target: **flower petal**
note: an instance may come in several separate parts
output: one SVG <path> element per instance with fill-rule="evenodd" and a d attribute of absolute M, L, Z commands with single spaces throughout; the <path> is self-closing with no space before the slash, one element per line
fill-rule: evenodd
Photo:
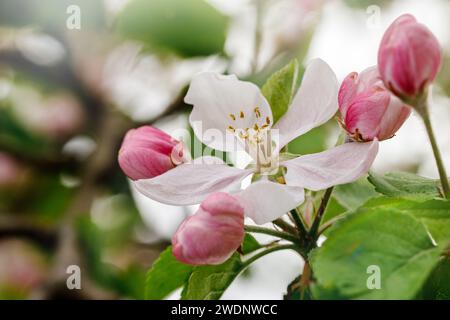
<path fill-rule="evenodd" d="M 194 160 L 193 162 L 180 165 L 155 178 L 138 180 L 133 183 L 138 191 L 152 199 L 166 204 L 175 205 L 189 205 L 199 203 L 210 194 L 219 191 L 230 191 L 234 188 L 239 185 L 242 180 L 251 173 L 251 170 L 245 170 L 227 166 L 221 159 L 214 157 L 202 157 Z"/>
<path fill-rule="evenodd" d="M 235 137 L 230 130 L 253 128 L 256 123 L 260 128 L 266 123 L 272 124 L 273 119 L 271 110 L 269 105 L 257 86 L 252 83 L 238 80 L 234 75 L 226 76 L 208 72 L 197 74 L 192 81 L 185 99 L 186 103 L 193 105 L 193 109 L 190 115 L 190 123 L 198 139 L 208 146 L 215 149 L 223 151 L 235 151 Z"/>
<path fill-rule="evenodd" d="M 304 192 L 303 188 L 287 186 L 287 185 L 266 181 L 259 181 L 250 185 L 246 189 L 235 195 L 238 199 L 240 203 L 244 208 L 245 214 L 258 224 L 263 224 L 274 220 L 285 214 L 290 210 L 296 207 L 304 201 Z"/>
<path fill-rule="evenodd" d="M 337 96 L 338 94 L 338 83 L 335 75 L 327 63 L 320 59 L 314 59 L 308 65 L 305 71 L 301 85 L 288 110 L 282 118 L 275 124 L 274 129 L 279 129 L 280 141 L 280 148 L 287 144 L 288 142 L 312 129 L 325 123 L 335 114 L 338 108 Z"/>
<path fill-rule="evenodd" d="M 210 195 L 204 200 L 195 214 L 185 219 L 172 238 L 173 255 L 180 261 L 186 264 L 197 265 L 216 265 L 224 262 L 238 249 L 244 238 L 244 210 L 236 198 L 226 193 L 219 192 Z"/>
<path fill-rule="evenodd" d="M 378 140 L 364 143 L 353 142 L 338 146 L 323 152 L 299 157 L 285 162 L 281 164 L 287 168 L 287 172 L 285 177 L 287 185 L 297 186 L 316 191 L 325 189 L 332 186 L 351 182 L 356 180 L 368 172 L 378 152 Z"/>

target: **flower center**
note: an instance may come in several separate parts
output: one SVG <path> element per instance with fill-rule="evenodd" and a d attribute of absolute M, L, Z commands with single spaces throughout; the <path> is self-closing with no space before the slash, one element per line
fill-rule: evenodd
<path fill-rule="evenodd" d="M 228 131 L 237 137 L 237 139 L 241 144 L 246 152 L 253 158 L 256 164 L 256 168 L 257 172 L 264 172 L 269 171 L 273 168 L 272 161 L 273 147 L 271 129 L 271 118 L 262 114 L 259 107 L 255 106 L 253 109 L 253 114 L 247 115 L 242 110 L 237 114 L 230 113 L 229 116 L 230 120 L 230 124 L 227 128 Z M 253 123 L 246 120 L 246 116 L 254 119 Z"/>

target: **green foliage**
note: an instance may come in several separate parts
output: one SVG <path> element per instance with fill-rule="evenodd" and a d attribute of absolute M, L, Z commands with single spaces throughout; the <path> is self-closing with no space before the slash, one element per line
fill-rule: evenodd
<path fill-rule="evenodd" d="M 223 52 L 228 19 L 203 0 L 132 0 L 120 14 L 118 18 L 118 30 L 125 36 L 135 40 L 141 41 L 147 45 L 174 51 L 183 56 L 204 56 Z"/>
<path fill-rule="evenodd" d="M 450 257 L 444 257 L 433 271 L 426 283 L 421 293 L 418 298 L 430 300 L 450 300 Z"/>
<path fill-rule="evenodd" d="M 411 299 L 418 293 L 433 269 L 438 263 L 440 252 L 439 248 L 434 245 L 425 227 L 419 220 L 408 214 L 387 205 L 380 207 L 376 206 L 360 208 L 332 227 L 323 246 L 315 250 L 311 257 L 312 265 L 317 281 L 313 294 L 317 298 L 376 299 Z M 367 284 L 369 275 L 367 269 L 371 265 L 379 266 L 381 273 L 381 289 L 368 289 Z"/>
<path fill-rule="evenodd" d="M 103 253 L 106 247 L 104 234 L 88 217 L 81 217 L 76 224 L 76 229 L 79 236 L 80 246 L 83 250 L 83 254 L 90 278 L 99 285 L 105 288 L 116 292 L 126 297 L 138 299 L 144 299 L 144 294 L 145 273 L 142 268 L 136 265 L 131 265 L 126 269 L 120 269 L 103 261 Z"/>
<path fill-rule="evenodd" d="M 244 255 L 247 254 L 251 253 L 263 247 L 251 234 L 247 233 L 246 233 L 242 244 L 241 247 L 241 251 Z"/>
<path fill-rule="evenodd" d="M 409 202 L 399 205 L 398 209 L 413 216 L 421 221 L 425 225 L 435 241 L 440 247 L 444 248 L 450 244 L 450 201 L 438 199 L 434 200 L 430 200 L 422 203 Z"/>
<path fill-rule="evenodd" d="M 415 199 L 431 199 L 439 196 L 439 182 L 435 180 L 425 178 L 414 174 L 401 172 L 396 172 L 392 173 L 389 173 L 384 176 L 376 175 L 378 174 L 371 173 L 368 180 L 374 185 L 376 191 L 387 196 L 394 197 L 401 197 Z"/>
<path fill-rule="evenodd" d="M 75 193 L 74 189 L 67 188 L 61 184 L 59 175 L 39 175 L 37 173 L 31 189 L 26 196 L 27 198 L 27 202 L 23 203 L 24 207 L 24 211 L 34 215 L 35 219 L 47 224 L 55 224 L 59 223 Z"/>
<path fill-rule="evenodd" d="M 348 184 L 340 185 L 336 186 L 333 192 L 333 197 L 343 206 L 347 209 L 352 210 L 356 209 L 362 205 L 368 200 L 373 197 L 377 195 L 373 186 L 364 178 Z"/>
<path fill-rule="evenodd" d="M 352 8 L 358 9 L 367 10 L 368 7 L 372 5 L 380 6 L 384 6 L 389 4 L 393 1 L 389 0 L 344 0 L 345 4 Z"/>
<path fill-rule="evenodd" d="M 146 299 L 153 300 L 158 300 L 162 299 L 175 290 L 183 286 L 188 279 L 194 267 L 189 265 L 186 265 L 176 260 L 172 253 L 172 247 L 170 246 L 162 252 L 157 260 L 153 264 L 152 268 L 147 272 L 146 285 Z"/>
<path fill-rule="evenodd" d="M 322 220 L 322 224 L 337 216 L 341 215 L 347 211 L 347 209 L 340 204 L 334 197 L 331 197 L 330 201 L 328 203 L 324 216 Z"/>
<path fill-rule="evenodd" d="M 230 259 L 220 265 L 198 266 L 194 268 L 182 293 L 182 300 L 212 300 L 219 299 L 227 288 L 238 275 L 243 270 L 244 266 L 238 253 L 234 253 Z"/>
<path fill-rule="evenodd" d="M 325 150 L 327 146 L 327 141 L 330 125 L 329 123 L 324 125 L 313 129 L 289 142 L 288 147 L 289 152 L 297 154 L 308 154 L 320 152 Z"/>
<path fill-rule="evenodd" d="M 44 139 L 32 134 L 19 123 L 12 114 L 7 106 L 0 106 L 0 147 L 16 152 L 38 158 L 38 157 L 52 153 L 48 142 Z"/>
<path fill-rule="evenodd" d="M 287 65 L 278 71 L 271 75 L 262 88 L 262 93 L 267 100 L 272 110 L 273 118 L 275 124 L 287 110 L 295 93 L 296 86 L 295 85 L 297 80 L 299 68 L 297 60 L 293 60 Z"/>

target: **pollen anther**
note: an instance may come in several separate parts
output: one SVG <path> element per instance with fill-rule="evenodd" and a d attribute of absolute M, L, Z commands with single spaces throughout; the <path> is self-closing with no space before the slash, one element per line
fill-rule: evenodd
<path fill-rule="evenodd" d="M 261 117 L 261 113 L 259 107 L 255 107 L 254 110 L 254 112 L 256 116 L 256 118 L 260 118 Z"/>

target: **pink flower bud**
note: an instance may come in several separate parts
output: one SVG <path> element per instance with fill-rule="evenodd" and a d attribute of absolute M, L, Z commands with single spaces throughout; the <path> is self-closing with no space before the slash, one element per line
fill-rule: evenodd
<path fill-rule="evenodd" d="M 212 264 L 210 265 L 220 264 L 227 260 L 240 245 L 244 237 L 244 210 L 236 199 L 227 193 L 213 193 L 203 201 L 195 214 L 187 218 L 180 226 L 172 239 L 173 253 L 178 260 L 186 264 L 199 265 Z"/>
<path fill-rule="evenodd" d="M 0 152 L 0 189 L 6 188 L 10 188 L 16 186 L 18 186 L 26 180 L 27 172 L 26 168 L 19 162 L 14 159 L 13 157 L 6 153 Z"/>
<path fill-rule="evenodd" d="M 48 264 L 43 254 L 32 245 L 22 240 L 14 239 L 0 241 L 0 293 L 3 290 L 12 290 L 16 293 L 25 294 L 31 289 L 43 284 L 47 276 L 48 270 Z"/>
<path fill-rule="evenodd" d="M 370 141 L 376 138 L 381 141 L 392 137 L 405 121 L 411 113 L 411 109 L 388 91 L 384 86 L 380 78 L 376 67 L 372 67 L 365 70 L 359 75 L 355 72 L 349 74 L 344 80 L 340 88 L 338 97 L 342 123 L 345 128 L 353 139 L 357 141 Z"/>
<path fill-rule="evenodd" d="M 118 159 L 120 167 L 127 176 L 133 180 L 148 179 L 160 175 L 182 163 L 188 161 L 189 157 L 184 148 L 182 143 L 174 139 L 163 131 L 150 126 L 144 126 L 139 128 L 130 130 L 126 135 L 120 149 Z"/>
<path fill-rule="evenodd" d="M 379 71 L 386 87 L 403 99 L 408 98 L 414 98 L 420 96 L 429 84 L 434 80 L 442 62 L 442 53 L 438 41 L 425 25 L 418 23 L 412 15 L 408 14 L 404 14 L 395 20 L 387 30 L 384 35 L 381 42 L 378 54 L 378 59 Z"/>

